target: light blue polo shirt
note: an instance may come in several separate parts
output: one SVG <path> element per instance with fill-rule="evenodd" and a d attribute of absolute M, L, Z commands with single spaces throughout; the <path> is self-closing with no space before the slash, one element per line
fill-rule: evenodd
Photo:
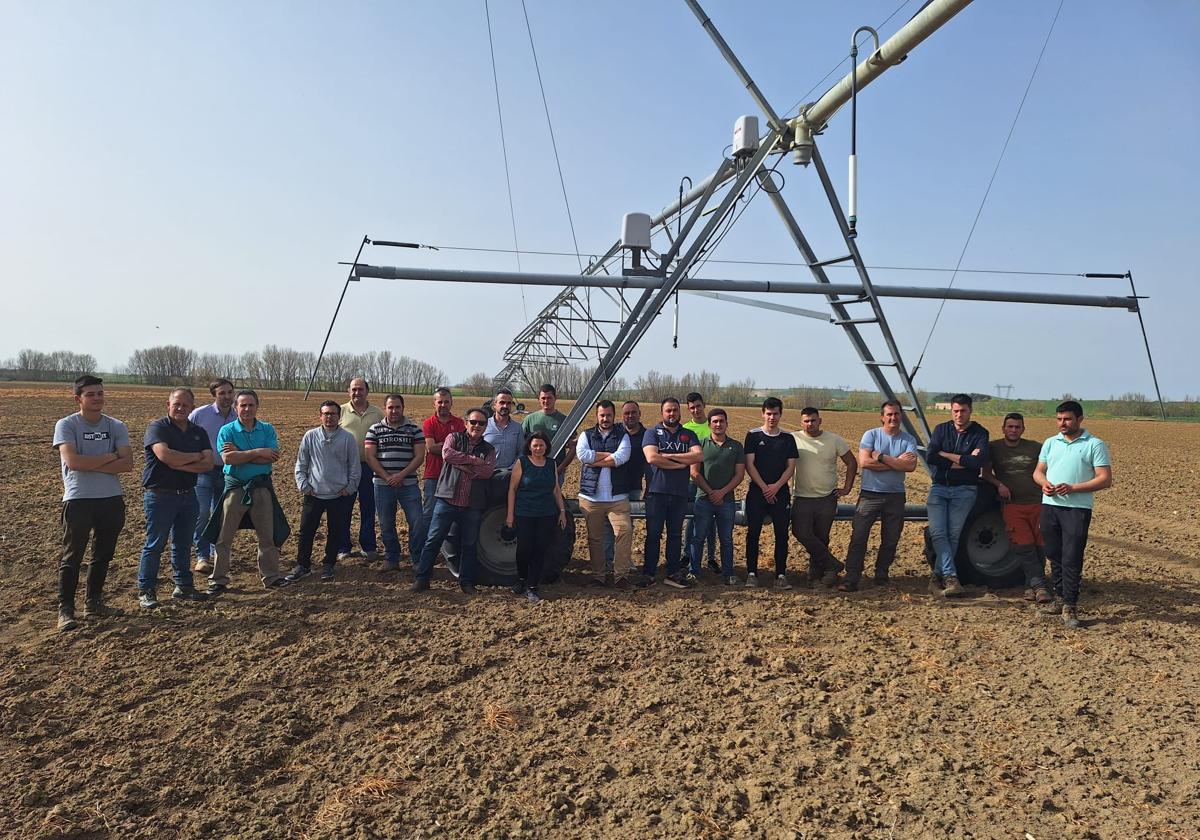
<path fill-rule="evenodd" d="M 1038 461 L 1046 464 L 1046 480 L 1052 484 L 1074 484 L 1088 481 L 1096 477 L 1096 467 L 1111 467 L 1111 462 L 1106 443 L 1084 430 L 1072 441 L 1068 441 L 1061 433 L 1043 442 Z M 1066 507 L 1092 509 L 1094 492 L 1076 492 L 1061 496 L 1042 496 L 1042 504 Z"/>
<path fill-rule="evenodd" d="M 238 450 L 242 451 L 259 448 L 267 448 L 278 449 L 277 433 L 272 425 L 258 419 L 252 431 L 247 431 L 238 419 L 222 427 L 218 433 L 214 449 L 218 453 L 227 442 L 232 442 Z M 235 465 L 225 464 L 224 471 L 226 475 L 231 475 L 241 481 L 246 481 L 257 476 L 271 474 L 273 470 L 273 464 L 261 464 L 248 463 Z"/>

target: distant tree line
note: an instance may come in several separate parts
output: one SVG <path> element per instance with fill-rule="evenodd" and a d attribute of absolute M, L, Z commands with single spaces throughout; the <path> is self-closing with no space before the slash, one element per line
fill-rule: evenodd
<path fill-rule="evenodd" d="M 656 402 L 667 396 L 674 396 L 682 400 L 690 392 L 700 392 L 711 405 L 748 405 L 751 401 L 755 382 L 751 379 L 742 379 L 722 385 L 720 375 L 714 372 L 703 370 L 678 376 L 652 370 L 638 377 L 631 383 L 624 377 L 615 378 L 604 391 L 604 397 L 616 401 L 632 400 Z M 596 366 L 574 366 L 545 364 L 527 369 L 527 381 L 508 385 L 522 397 L 535 398 L 541 383 L 552 383 L 561 399 L 577 398 L 596 371 Z M 463 393 L 482 396 L 490 393 L 495 386 L 492 377 L 479 371 L 455 386 Z"/>
<path fill-rule="evenodd" d="M 43 352 L 30 349 L 21 349 L 16 358 L 3 361 L 0 366 L 8 378 L 26 381 L 71 381 L 85 374 L 95 373 L 97 366 L 95 357 L 91 355 L 64 351 Z"/>
<path fill-rule="evenodd" d="M 261 350 L 242 353 L 202 353 L 177 345 L 163 345 L 135 350 L 123 367 L 113 372 L 121 380 L 151 385 L 191 385 L 203 388 L 213 378 L 224 377 L 233 380 L 237 385 L 268 390 L 301 390 L 306 387 L 316 358 L 315 353 L 269 344 Z M 352 376 L 366 376 L 374 391 L 392 390 L 413 394 L 425 394 L 446 383 L 446 373 L 430 363 L 384 350 L 356 354 L 337 352 L 326 354 L 314 382 L 314 389 L 326 391 L 343 391 Z M 7 378 L 29 381 L 70 381 L 86 373 L 97 373 L 97 365 L 94 356 L 61 351 L 45 353 L 23 349 L 15 359 L 5 361 L 0 367 Z"/>

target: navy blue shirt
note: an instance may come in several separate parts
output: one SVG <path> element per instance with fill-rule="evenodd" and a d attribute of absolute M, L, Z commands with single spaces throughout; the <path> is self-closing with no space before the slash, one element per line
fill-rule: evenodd
<path fill-rule="evenodd" d="M 197 474 L 171 468 L 160 460 L 153 452 L 153 445 L 162 443 L 172 450 L 187 453 L 199 453 L 212 448 L 207 432 L 198 424 L 188 421 L 186 430 L 182 430 L 168 417 L 162 417 L 149 424 L 144 435 L 145 461 L 142 477 L 142 487 L 169 490 L 187 490 L 196 487 Z"/>
<path fill-rule="evenodd" d="M 655 446 L 661 454 L 686 454 L 692 446 L 700 446 L 700 441 L 694 432 L 679 425 L 673 431 L 660 423 L 644 432 L 642 446 Z M 661 469 L 653 465 L 647 465 L 647 492 L 678 496 L 686 498 L 690 495 L 689 488 L 690 470 L 686 468 L 674 470 Z"/>
<path fill-rule="evenodd" d="M 950 486 L 976 486 L 980 473 L 980 469 L 989 459 L 989 437 L 986 429 L 973 420 L 961 434 L 956 430 L 952 420 L 936 425 L 931 435 L 927 448 L 927 462 L 931 468 L 933 484 Z M 961 469 L 953 469 L 953 463 L 937 454 L 941 450 L 959 455 Z"/>

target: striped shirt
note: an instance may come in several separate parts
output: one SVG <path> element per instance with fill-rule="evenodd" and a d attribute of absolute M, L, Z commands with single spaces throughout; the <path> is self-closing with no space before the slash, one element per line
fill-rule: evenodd
<path fill-rule="evenodd" d="M 365 442 L 374 444 L 376 458 L 383 469 L 389 473 L 394 473 L 403 470 L 412 462 L 414 455 L 414 446 L 419 443 L 424 443 L 424 435 L 420 427 L 403 417 L 399 426 L 391 426 L 384 422 L 373 424 L 366 433 Z M 404 486 L 416 485 L 418 481 L 417 471 L 413 471 L 403 482 Z M 385 480 L 376 475 L 373 480 L 375 484 L 382 485 L 387 484 Z"/>

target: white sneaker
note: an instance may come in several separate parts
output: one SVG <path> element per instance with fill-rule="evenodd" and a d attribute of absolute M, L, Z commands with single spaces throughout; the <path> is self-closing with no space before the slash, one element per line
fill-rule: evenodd
<path fill-rule="evenodd" d="M 745 585 L 748 588 L 756 588 L 758 585 L 757 578 L 755 573 L 748 573 L 746 578 Z"/>

